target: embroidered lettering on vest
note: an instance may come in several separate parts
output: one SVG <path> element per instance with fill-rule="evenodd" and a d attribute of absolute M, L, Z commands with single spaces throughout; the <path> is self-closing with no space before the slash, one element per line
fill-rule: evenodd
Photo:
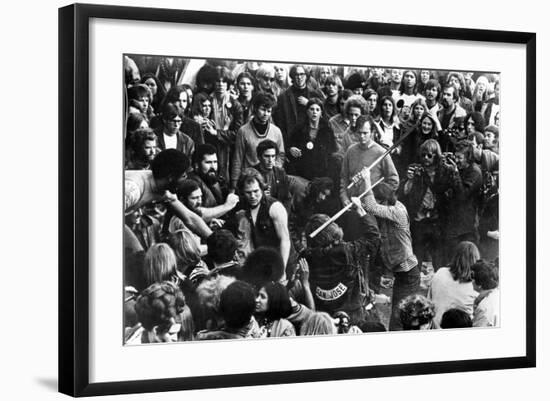
<path fill-rule="evenodd" d="M 324 301 L 333 301 L 339 298 L 344 295 L 348 288 L 347 286 L 340 282 L 337 286 L 329 290 L 324 290 L 317 286 L 315 289 L 315 293 L 318 298 Z"/>

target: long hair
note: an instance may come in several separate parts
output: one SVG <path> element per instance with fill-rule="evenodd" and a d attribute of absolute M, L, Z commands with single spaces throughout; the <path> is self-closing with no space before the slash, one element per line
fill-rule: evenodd
<path fill-rule="evenodd" d="M 194 116 L 198 116 L 198 115 L 202 116 L 202 103 L 206 101 L 210 101 L 211 103 L 211 99 L 209 95 L 203 92 L 199 92 L 193 97 L 193 101 L 191 109 L 191 115 Z M 205 117 L 209 117 L 211 116 L 207 116 Z"/>
<path fill-rule="evenodd" d="M 382 107 L 385 101 L 390 101 L 392 105 L 392 113 L 389 119 L 391 123 L 395 123 L 397 119 L 397 110 L 395 101 L 392 96 L 383 96 L 378 103 L 377 107 L 378 111 L 377 115 L 378 115 L 383 119 L 384 117 L 382 113 Z"/>
<path fill-rule="evenodd" d="M 143 266 L 143 270 L 146 286 L 156 283 L 171 279 L 172 275 L 176 273 L 176 257 L 171 247 L 165 243 L 158 243 L 151 246 L 146 253 Z"/>
<path fill-rule="evenodd" d="M 487 77 L 483 75 L 480 75 L 476 81 L 473 93 L 472 99 L 474 106 L 474 110 L 477 103 L 484 103 L 488 101 L 489 99 L 489 81 Z M 478 96 L 478 91 L 482 84 L 483 85 L 485 86 L 485 89 L 481 95 L 481 97 Z"/>
<path fill-rule="evenodd" d="M 404 70 L 402 74 L 401 82 L 399 88 L 398 87 L 399 94 L 404 94 L 405 92 L 405 85 L 404 80 L 405 82 L 405 76 L 407 73 L 411 73 L 414 75 L 415 79 L 415 84 L 413 88 L 413 93 L 415 96 L 418 92 L 418 88 L 419 78 L 417 72 L 413 70 Z"/>
<path fill-rule="evenodd" d="M 426 111 L 425 111 L 421 117 L 419 121 L 419 125 L 418 130 L 421 131 L 421 125 L 423 120 L 427 118 L 431 121 L 432 125 L 432 128 L 429 135 L 433 138 L 434 138 L 438 137 L 436 121 L 432 114 Z"/>
<path fill-rule="evenodd" d="M 300 335 L 304 336 L 311 335 L 332 335 L 337 334 L 337 329 L 335 324 L 332 318 L 328 313 L 324 312 L 313 312 L 304 322 L 301 327 L 300 331 Z"/>
<path fill-rule="evenodd" d="M 179 229 L 170 235 L 169 242 L 174 252 L 176 257 L 178 270 L 185 274 L 187 268 L 197 265 L 201 260 L 199 247 L 192 233 L 188 229 L 184 228 L 183 229 Z"/>
<path fill-rule="evenodd" d="M 450 271 L 455 281 L 463 282 L 463 283 L 472 281 L 472 267 L 480 258 L 479 250 L 474 243 L 468 241 L 464 241 L 459 243 L 455 249 L 455 253 L 450 266 Z"/>
<path fill-rule="evenodd" d="M 424 152 L 435 154 L 435 158 L 434 162 L 438 163 L 441 160 L 442 154 L 441 148 L 437 140 L 433 139 L 428 139 L 421 144 L 419 148 L 419 154 L 422 154 Z"/>
<path fill-rule="evenodd" d="M 266 317 L 271 320 L 275 320 L 283 318 L 287 318 L 292 312 L 292 308 L 289 295 L 287 290 L 282 284 L 273 282 L 265 285 L 264 288 L 267 294 L 268 300 L 268 307 L 266 313 Z"/>

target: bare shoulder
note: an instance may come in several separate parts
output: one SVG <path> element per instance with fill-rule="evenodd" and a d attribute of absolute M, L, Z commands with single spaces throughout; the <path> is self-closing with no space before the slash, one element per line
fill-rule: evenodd
<path fill-rule="evenodd" d="M 276 219 L 285 219 L 286 221 L 287 214 L 286 210 L 282 203 L 278 201 L 275 201 L 271 206 L 269 210 L 269 214 L 271 218 Z"/>

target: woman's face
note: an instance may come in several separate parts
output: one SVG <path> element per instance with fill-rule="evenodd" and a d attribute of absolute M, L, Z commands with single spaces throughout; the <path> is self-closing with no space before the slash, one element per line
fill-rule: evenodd
<path fill-rule="evenodd" d="M 465 124 L 466 132 L 468 134 L 470 134 L 475 132 L 475 125 L 472 119 L 470 117 Z"/>
<path fill-rule="evenodd" d="M 191 105 L 193 100 L 193 93 L 191 89 L 187 89 L 184 91 L 186 91 L 188 99 L 188 104 Z"/>
<path fill-rule="evenodd" d="M 421 125 L 421 129 L 423 134 L 427 134 L 431 133 L 433 128 L 433 124 L 432 120 L 428 117 L 426 117 L 422 120 Z"/>
<path fill-rule="evenodd" d="M 426 70 L 422 70 L 420 74 L 420 78 L 422 83 L 427 83 L 430 77 L 430 71 Z"/>
<path fill-rule="evenodd" d="M 413 110 L 413 115 L 415 120 L 419 119 L 425 111 L 424 107 L 420 104 L 415 105 L 415 106 Z"/>
<path fill-rule="evenodd" d="M 354 127 L 357 120 L 361 114 L 361 109 L 357 107 L 350 107 L 348 113 L 348 117 L 351 123 L 351 126 Z"/>
<path fill-rule="evenodd" d="M 276 66 L 274 67 L 275 71 L 275 77 L 278 82 L 281 82 L 285 80 L 286 78 L 286 71 L 284 67 L 280 66 Z"/>
<path fill-rule="evenodd" d="M 247 97 L 251 96 L 253 87 L 252 83 L 250 79 L 246 77 L 242 77 L 238 84 L 238 86 L 239 92 L 241 96 Z"/>
<path fill-rule="evenodd" d="M 157 93 L 157 86 L 156 82 L 153 78 L 149 78 L 145 81 L 145 85 L 147 85 L 151 91 L 151 92 L 154 97 Z"/>
<path fill-rule="evenodd" d="M 311 104 L 307 110 L 308 117 L 310 121 L 311 122 L 315 122 L 319 121 L 320 117 L 321 117 L 322 111 L 320 106 L 316 104 Z"/>
<path fill-rule="evenodd" d="M 180 92 L 178 100 L 175 102 L 177 106 L 184 110 L 184 112 L 187 108 L 188 102 L 188 96 L 186 91 L 185 90 L 181 92 Z"/>
<path fill-rule="evenodd" d="M 383 103 L 382 106 L 382 112 L 383 116 L 388 117 L 389 117 L 392 115 L 393 111 L 393 105 L 391 101 L 386 99 Z"/>
<path fill-rule="evenodd" d="M 376 107 L 377 103 L 377 96 L 376 94 L 372 94 L 367 100 L 368 107 L 370 112 L 374 111 Z"/>
<path fill-rule="evenodd" d="M 267 312 L 268 308 L 268 296 L 266 292 L 264 287 L 262 287 L 258 293 L 257 297 L 256 298 L 256 303 L 255 312 L 258 313 L 263 313 Z"/>
<path fill-rule="evenodd" d="M 201 104 L 201 113 L 203 117 L 209 117 L 212 109 L 210 100 L 206 99 L 208 100 L 204 100 Z"/>

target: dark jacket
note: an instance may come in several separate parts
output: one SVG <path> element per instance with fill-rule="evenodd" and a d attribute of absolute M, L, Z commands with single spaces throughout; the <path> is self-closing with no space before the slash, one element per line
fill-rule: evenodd
<path fill-rule="evenodd" d="M 325 311 L 331 314 L 340 310 L 347 312 L 355 323 L 362 320 L 365 312 L 364 305 L 370 301 L 371 294 L 368 285 L 368 269 L 378 250 L 380 242 L 380 234 L 374 216 L 366 215 L 360 219 L 362 236 L 357 240 L 326 247 L 309 248 L 304 253 L 310 267 L 310 284 L 317 310 Z"/>
<path fill-rule="evenodd" d="M 325 177 L 334 176 L 333 172 L 334 164 L 332 154 L 336 152 L 337 148 L 336 142 L 331 128 L 325 119 L 321 119 L 315 140 L 311 140 L 309 134 L 309 122 L 303 122 L 295 127 L 289 140 L 288 148 L 295 147 L 301 150 L 303 156 L 295 158 L 288 152 L 289 164 L 288 168 L 290 173 L 310 180 L 316 177 Z"/>
<path fill-rule="evenodd" d="M 177 142 L 176 149 L 179 151 L 184 153 L 187 157 L 191 158 L 195 148 L 195 144 L 193 140 L 189 136 L 185 134 L 180 131 L 176 133 L 177 138 Z M 163 128 L 161 127 L 154 132 L 157 136 L 157 141 L 159 149 L 164 150 L 166 149 L 163 132 Z"/>
<path fill-rule="evenodd" d="M 265 182 L 269 185 L 270 181 L 268 178 L 268 176 L 272 171 L 274 183 L 270 186 L 269 191 L 269 195 L 282 203 L 288 211 L 290 210 L 291 196 L 289 188 L 289 180 L 287 175 L 284 169 L 276 166 L 275 165 L 271 171 L 264 170 L 261 166 L 261 164 L 256 164 L 258 165 L 252 166 L 261 173 L 264 178 Z"/>
<path fill-rule="evenodd" d="M 433 192 L 435 204 L 433 211 L 430 212 L 429 220 L 436 221 L 444 221 L 444 217 L 448 214 L 449 202 L 454 193 L 452 188 L 459 177 L 455 172 L 452 166 L 441 161 L 439 161 L 436 167 L 433 183 L 424 168 L 421 168 L 419 174 L 415 175 L 411 180 L 405 180 L 401 188 L 399 197 L 407 208 L 410 219 L 414 221 L 418 213 L 422 211 L 422 202 L 429 188 Z M 405 194 L 404 189 L 412 180 L 412 185 L 409 192 Z M 424 209 L 423 212 L 428 212 Z"/>
<path fill-rule="evenodd" d="M 296 100 L 296 93 L 297 89 L 293 86 L 291 86 L 280 95 L 277 100 L 277 105 L 273 114 L 274 123 L 280 128 L 283 135 L 285 146 L 288 142 L 290 135 L 297 124 L 307 120 L 306 111 L 305 107 L 298 104 Z M 323 94 L 319 91 L 306 87 L 303 92 L 304 96 L 309 99 L 316 97 L 322 99 L 324 98 Z"/>
<path fill-rule="evenodd" d="M 448 237 L 453 237 L 465 234 L 472 233 L 476 236 L 479 223 L 478 208 L 479 210 L 482 180 L 482 174 L 480 169 L 474 162 L 470 166 L 460 171 L 460 175 L 455 181 L 453 187 L 454 194 L 449 203 L 449 212 L 447 228 L 447 233 Z"/>
<path fill-rule="evenodd" d="M 218 177 L 217 183 L 213 185 L 207 185 L 197 173 L 193 172 L 188 174 L 188 178 L 194 181 L 198 184 L 201 189 L 202 193 L 202 206 L 208 208 L 223 204 L 228 193 L 228 190 L 226 182 L 222 177 Z"/>

